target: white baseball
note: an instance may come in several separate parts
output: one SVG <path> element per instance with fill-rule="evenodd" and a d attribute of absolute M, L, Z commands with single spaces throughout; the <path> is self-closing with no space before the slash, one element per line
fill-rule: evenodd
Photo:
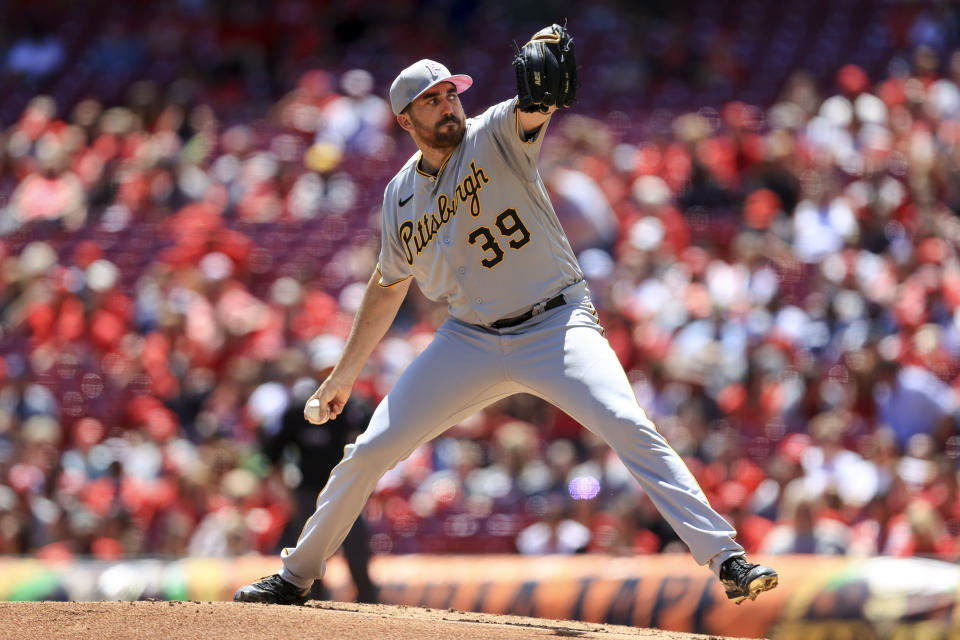
<path fill-rule="evenodd" d="M 305 407 L 305 417 L 311 422 L 315 424 L 323 423 L 327 416 L 327 412 L 321 409 L 321 404 L 318 398 L 311 398 L 307 403 Z"/>

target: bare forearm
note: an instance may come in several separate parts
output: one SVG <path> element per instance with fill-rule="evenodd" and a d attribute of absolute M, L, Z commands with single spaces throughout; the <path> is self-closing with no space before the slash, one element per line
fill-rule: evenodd
<path fill-rule="evenodd" d="M 349 384 L 356 380 L 373 350 L 390 327 L 409 288 L 410 280 L 405 280 L 388 287 L 380 287 L 379 282 L 379 275 L 375 272 L 368 283 L 362 302 L 356 316 L 343 353 L 331 376 Z"/>
<path fill-rule="evenodd" d="M 531 134 L 542 126 L 556 110 L 556 106 L 551 106 L 546 114 L 541 112 L 524 112 L 518 110 L 518 114 L 520 127 L 524 134 Z"/>

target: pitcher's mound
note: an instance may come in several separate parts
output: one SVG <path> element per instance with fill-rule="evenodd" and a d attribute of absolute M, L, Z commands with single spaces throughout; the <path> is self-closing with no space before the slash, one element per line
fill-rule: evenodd
<path fill-rule="evenodd" d="M 324 638 L 328 640 L 421 640 L 433 638 L 447 640 L 515 640 L 573 638 L 588 640 L 622 640 L 639 638 L 665 640 L 733 640 L 721 637 L 581 622 L 551 620 L 388 605 L 367 605 L 313 600 L 303 607 L 216 602 L 190 602 L 141 601 L 137 602 L 36 602 L 0 603 L 0 638 L 21 638 L 87 640 L 110 640 L 142 638 L 176 638 L 180 640 L 215 640 Z"/>

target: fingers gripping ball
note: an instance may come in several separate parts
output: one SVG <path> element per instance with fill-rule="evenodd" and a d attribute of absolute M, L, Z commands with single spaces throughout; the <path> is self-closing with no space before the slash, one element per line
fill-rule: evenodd
<path fill-rule="evenodd" d="M 573 39 L 565 27 L 554 24 L 537 32 L 526 45 L 517 50 L 513 63 L 516 74 L 519 108 L 526 112 L 547 112 L 550 107 L 555 105 L 559 108 L 571 106 L 575 101 L 578 88 L 578 83 Z"/>
<path fill-rule="evenodd" d="M 311 398 L 304 407 L 304 417 L 310 422 L 314 424 L 321 424 L 327 421 L 328 417 L 328 413 L 326 409 L 322 407 L 319 398 Z"/>

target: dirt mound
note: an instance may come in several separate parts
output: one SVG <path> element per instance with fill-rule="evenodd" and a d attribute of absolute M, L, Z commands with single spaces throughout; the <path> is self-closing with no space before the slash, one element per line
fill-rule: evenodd
<path fill-rule="evenodd" d="M 190 602 L 141 601 L 137 602 L 34 602 L 0 603 L 0 638 L 103 640 L 142 638 L 175 638 L 183 640 L 215 640 L 321 638 L 328 640 L 421 640 L 431 638 L 450 640 L 524 640 L 540 638 L 564 638 L 621 640 L 641 638 L 663 640 L 733 640 L 720 637 L 590 623 L 480 614 L 455 610 L 440 610 L 388 605 L 367 605 L 313 601 L 302 607 L 291 607 L 223 602 Z"/>

